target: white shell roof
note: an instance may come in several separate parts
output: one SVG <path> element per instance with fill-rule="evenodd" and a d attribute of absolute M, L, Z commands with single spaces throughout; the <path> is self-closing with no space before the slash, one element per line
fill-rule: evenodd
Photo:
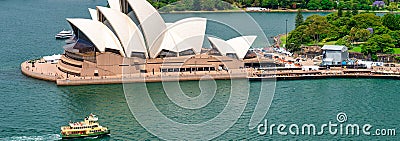
<path fill-rule="evenodd" d="M 155 57 L 159 54 L 162 49 L 169 50 L 169 51 L 178 52 L 178 50 L 176 50 L 177 46 L 177 40 L 182 40 L 177 38 L 179 38 L 179 37 L 173 33 L 168 31 L 166 31 L 164 35 L 164 37 L 160 48 L 153 54 L 151 54 Z"/>
<path fill-rule="evenodd" d="M 88 8 L 92 19 L 67 19 L 70 24 L 80 29 L 93 43 L 100 51 L 104 52 L 106 48 L 114 49 L 120 51 L 121 55 L 126 56 L 130 56 L 131 52 L 143 52 L 147 57 L 156 58 L 163 49 L 175 52 L 179 52 L 191 49 L 197 54 L 201 52 L 202 47 L 205 34 L 207 18 L 189 18 L 183 19 L 174 23 L 165 23 L 158 11 L 146 0 L 126 0 L 132 9 L 136 19 L 140 25 L 138 25 L 128 16 L 121 12 L 120 0 L 108 0 L 110 8 L 98 6 L 96 10 Z M 248 50 L 255 40 L 257 36 L 240 36 L 226 41 L 212 37 L 207 37 L 214 49 L 215 47 L 221 54 L 226 56 L 227 53 L 235 53 L 239 59 L 243 59 Z M 115 34 L 105 25 L 98 21 L 98 14 L 101 13 L 109 22 Z"/>
<path fill-rule="evenodd" d="M 92 19 L 93 20 L 97 21 L 98 19 L 97 11 L 95 9 L 89 8 L 88 9 Z"/>
<path fill-rule="evenodd" d="M 154 58 L 154 56 L 157 52 L 155 51 L 159 50 L 163 38 L 163 33 L 165 32 L 166 26 L 166 25 L 160 14 L 158 12 L 150 3 L 145 0 L 128 0 L 129 5 L 131 6 L 139 22 L 144 36 L 146 40 L 148 50 L 149 50 L 151 55 L 150 56 Z"/>
<path fill-rule="evenodd" d="M 145 43 L 144 44 L 144 39 L 142 34 L 139 29 L 136 29 L 133 33 L 131 37 L 130 35 L 130 40 L 129 40 L 127 49 L 125 51 L 128 57 L 130 57 L 130 54 L 133 52 L 142 52 L 144 53 L 146 58 L 148 58 L 148 55 Z"/>
<path fill-rule="evenodd" d="M 207 20 L 204 18 L 187 18 L 176 22 L 168 28 L 168 31 L 173 33 L 175 33 L 171 35 L 176 35 L 181 38 L 176 43 L 178 44 L 177 48 L 178 52 L 193 48 L 195 53 L 200 53 L 203 43 L 206 28 L 206 24 Z"/>
<path fill-rule="evenodd" d="M 121 7 L 120 2 L 119 0 L 108 0 L 108 5 L 109 3 L 110 8 L 118 11 L 121 11 Z"/>
<path fill-rule="evenodd" d="M 145 45 L 143 36 L 140 31 L 138 27 L 136 25 L 128 16 L 124 14 L 119 11 L 105 7 L 97 6 L 97 8 L 105 17 L 110 23 L 112 27 L 116 33 L 128 57 L 132 51 L 139 52 L 143 52 L 147 55 L 147 51 Z M 134 39 L 134 38 L 138 38 L 139 39 Z"/>
<path fill-rule="evenodd" d="M 220 55 L 226 56 L 227 53 L 236 53 L 234 49 L 232 48 L 230 44 L 229 44 L 225 41 L 224 40 L 212 37 L 208 37 L 208 39 L 210 42 L 213 48 L 215 48 L 222 54 Z"/>
<path fill-rule="evenodd" d="M 204 18 L 185 18 L 187 19 L 183 19 L 171 24 L 168 24 L 168 28 L 164 35 L 163 41 L 160 47 L 155 53 L 154 57 L 158 55 L 162 49 L 169 50 L 175 52 L 179 52 L 191 49 L 197 54 L 201 52 L 201 50 L 204 38 L 206 26 L 206 21 L 208 21 Z"/>
<path fill-rule="evenodd" d="M 247 52 L 255 40 L 257 36 L 241 36 L 239 37 L 233 38 L 226 41 L 236 52 L 237 55 L 239 59 L 243 59 L 247 53 Z"/>
<path fill-rule="evenodd" d="M 167 27 L 167 28 L 174 24 L 175 23 L 165 23 Z"/>
<path fill-rule="evenodd" d="M 106 48 L 113 49 L 120 51 L 121 55 L 125 57 L 125 54 L 120 43 L 118 39 L 109 28 L 102 23 L 101 22 L 89 19 L 73 18 L 67 18 L 67 21 L 71 24 L 76 27 L 88 37 L 97 48 L 99 51 L 104 52 Z M 79 33 L 74 33 L 77 34 Z"/>
<path fill-rule="evenodd" d="M 224 40 L 212 37 L 208 37 L 208 39 L 210 42 L 213 48 L 216 48 L 221 54 L 222 55 L 226 56 L 227 53 L 236 53 L 239 59 L 243 59 L 249 49 L 256 38 L 258 36 L 241 36 L 239 37 L 233 38 L 227 41 L 224 41 Z"/>

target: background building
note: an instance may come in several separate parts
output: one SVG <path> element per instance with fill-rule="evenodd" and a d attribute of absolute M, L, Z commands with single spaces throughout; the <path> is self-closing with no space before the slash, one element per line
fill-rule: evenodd
<path fill-rule="evenodd" d="M 336 45 L 324 45 L 322 48 L 322 56 L 323 54 L 322 60 L 322 64 L 323 66 L 334 65 L 342 65 L 343 60 L 344 61 L 347 61 L 349 57 L 348 49 L 346 46 Z"/>

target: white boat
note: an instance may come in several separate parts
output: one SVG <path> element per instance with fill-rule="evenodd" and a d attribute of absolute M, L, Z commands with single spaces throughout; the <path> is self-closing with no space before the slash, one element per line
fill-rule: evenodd
<path fill-rule="evenodd" d="M 73 32 L 70 30 L 63 30 L 61 31 L 56 35 L 55 36 L 56 39 L 67 39 L 72 37 L 73 36 Z"/>

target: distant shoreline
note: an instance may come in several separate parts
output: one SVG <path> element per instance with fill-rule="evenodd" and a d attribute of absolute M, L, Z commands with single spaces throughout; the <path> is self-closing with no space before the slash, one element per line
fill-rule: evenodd
<path fill-rule="evenodd" d="M 176 14 L 195 13 L 238 13 L 242 12 L 251 13 L 293 13 L 297 12 L 297 9 L 289 9 L 285 10 L 279 9 L 269 9 L 261 11 L 247 11 L 243 9 L 239 9 L 241 10 L 225 10 L 207 11 L 178 11 L 164 12 L 160 12 L 158 13 L 165 14 Z M 302 9 L 302 12 L 305 13 L 330 13 L 338 11 L 339 10 L 312 10 Z M 389 13 L 392 11 L 370 11 L 368 12 L 375 13 Z M 366 12 L 366 10 L 357 10 L 360 12 Z M 393 13 L 400 13 L 400 11 L 393 11 Z M 352 11 L 350 10 L 342 10 L 345 11 Z"/>
<path fill-rule="evenodd" d="M 216 11 L 179 11 L 163 12 L 159 11 L 160 14 L 177 14 L 192 13 L 234 13 L 247 12 L 243 10 L 218 10 Z"/>

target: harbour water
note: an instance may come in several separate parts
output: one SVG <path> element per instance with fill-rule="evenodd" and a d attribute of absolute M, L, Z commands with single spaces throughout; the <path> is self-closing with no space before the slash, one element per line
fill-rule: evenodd
<path fill-rule="evenodd" d="M 88 1 L 76 0 L 0 0 L 0 48 L 0 66 L 0 140 L 58 140 L 59 127 L 66 124 L 70 121 L 79 121 L 90 113 L 98 114 L 101 123 L 109 127 L 112 131 L 112 136 L 103 138 L 95 138 L 89 140 L 160 140 L 155 136 L 149 133 L 137 122 L 131 113 L 126 102 L 122 85 L 98 85 L 63 87 L 57 87 L 55 83 L 32 79 L 21 74 L 19 64 L 25 60 L 38 58 L 42 56 L 62 53 L 63 41 L 53 39 L 54 35 L 64 28 L 70 28 L 64 18 L 71 17 L 78 17 L 89 18 L 88 8 L 93 8 L 97 5 L 106 5 L 106 0 L 92 0 Z M 399 87 L 400 81 L 396 80 L 372 79 L 328 79 L 324 80 L 310 80 L 280 81 L 276 82 L 275 97 L 266 118 L 270 124 L 300 124 L 312 123 L 318 125 L 331 122 L 337 122 L 336 115 L 341 112 L 346 113 L 348 118 L 347 123 L 370 124 L 375 128 L 395 129 L 399 130 L 400 120 Z M 251 90 L 247 105 L 242 115 L 234 126 L 215 140 L 263 140 L 267 139 L 282 140 L 296 139 L 305 140 L 313 139 L 318 140 L 336 139 L 353 140 L 399 140 L 399 136 L 335 135 L 323 135 L 319 136 L 309 135 L 260 135 L 256 129 L 249 130 L 248 124 L 258 98 L 261 82 L 250 82 Z M 288 19 L 288 30 L 293 30 L 295 13 L 249 13 L 259 24 L 267 38 L 285 32 L 285 20 Z M 198 114 L 192 114 L 192 118 L 184 111 L 180 113 L 168 108 L 174 106 L 164 94 L 161 83 L 149 83 L 147 87 L 157 107 L 163 108 L 166 115 L 188 123 L 193 119 L 199 119 Z M 230 81 L 217 81 L 218 89 L 214 99 L 207 111 L 203 111 L 210 117 L 214 116 L 223 109 L 229 95 Z M 211 16 L 231 18 L 238 13 L 209 13 L 205 14 L 162 14 L 166 21 L 171 23 L 184 17 L 199 16 Z M 180 82 L 186 93 L 199 93 L 197 81 Z M 306 17 L 314 13 L 303 13 Z"/>

